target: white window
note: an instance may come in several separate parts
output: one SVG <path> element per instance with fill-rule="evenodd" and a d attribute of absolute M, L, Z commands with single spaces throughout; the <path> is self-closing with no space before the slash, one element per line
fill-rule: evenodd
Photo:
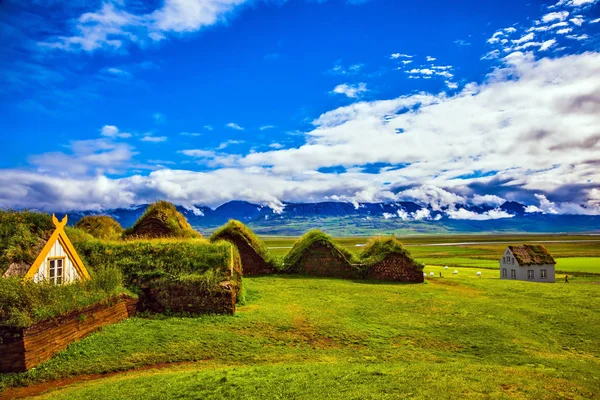
<path fill-rule="evenodd" d="M 540 271 L 540 275 L 541 279 L 547 279 L 547 270 L 545 269 L 541 269 Z"/>
<path fill-rule="evenodd" d="M 528 270 L 527 273 L 527 279 L 529 280 L 534 279 L 534 270 Z"/>
<path fill-rule="evenodd" d="M 511 279 L 516 279 L 516 270 L 512 269 L 511 272 Z"/>
<path fill-rule="evenodd" d="M 49 274 L 48 274 L 50 282 L 56 285 L 61 285 L 63 282 L 64 258 L 59 258 L 57 259 L 51 259 L 48 261 L 49 265 Z"/>
<path fill-rule="evenodd" d="M 502 278 L 507 278 L 507 270 L 508 269 L 504 268 L 502 270 Z"/>

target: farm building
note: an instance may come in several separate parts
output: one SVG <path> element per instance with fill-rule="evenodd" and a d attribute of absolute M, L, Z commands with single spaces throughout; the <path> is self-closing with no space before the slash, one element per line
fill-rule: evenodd
<path fill-rule="evenodd" d="M 58 285 L 70 283 L 77 280 L 88 280 L 90 277 L 84 265 L 66 234 L 64 228 L 67 222 L 67 215 L 60 223 L 54 215 L 52 215 L 52 221 L 55 226 L 55 230 L 50 237 L 41 248 L 34 262 L 30 266 L 22 262 L 11 264 L 2 277 L 16 276 L 20 276 L 24 275 L 25 279 L 31 279 L 35 282 L 49 281 L 54 284 Z"/>
<path fill-rule="evenodd" d="M 544 246 L 540 245 L 525 245 L 518 246 L 508 246 L 505 251 L 500 262 L 500 279 L 507 279 L 540 282 L 555 282 L 555 261 Z"/>

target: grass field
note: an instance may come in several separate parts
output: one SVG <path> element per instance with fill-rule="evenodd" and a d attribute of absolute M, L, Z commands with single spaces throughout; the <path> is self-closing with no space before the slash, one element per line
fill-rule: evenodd
<path fill-rule="evenodd" d="M 557 261 L 557 271 L 572 273 L 576 272 L 600 274 L 600 236 L 596 235 L 460 235 L 456 236 L 427 236 L 399 237 L 414 258 L 427 265 L 441 265 L 498 269 L 501 256 L 507 245 L 511 244 L 534 243 L 540 243 L 544 244 Z M 263 237 L 265 243 L 275 255 L 286 255 L 297 238 L 289 237 Z M 334 239 L 339 243 L 353 252 L 360 252 L 363 246 L 367 241 L 368 237 L 346 237 Z"/>
<path fill-rule="evenodd" d="M 570 283 L 543 284 L 498 280 L 496 271 L 484 270 L 482 278 L 476 278 L 474 269 L 458 267 L 459 275 L 427 279 L 425 284 L 392 284 L 287 276 L 245 278 L 247 301 L 234 316 L 207 316 L 196 318 L 134 318 L 106 328 L 73 345 L 53 359 L 28 373 L 0 376 L 0 384 L 6 387 L 80 375 L 120 371 L 162 363 L 190 361 L 194 363 L 163 369 L 136 371 L 91 381 L 84 381 L 46 394 L 44 398 L 63 399 L 228 398 L 263 399 L 267 398 L 332 399 L 429 398 L 592 398 L 600 392 L 600 286 L 598 277 L 573 277 Z M 426 267 L 425 272 L 439 273 L 441 267 Z"/>

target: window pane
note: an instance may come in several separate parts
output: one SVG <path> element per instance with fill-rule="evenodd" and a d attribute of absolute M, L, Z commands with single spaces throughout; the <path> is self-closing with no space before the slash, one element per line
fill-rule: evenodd
<path fill-rule="evenodd" d="M 57 286 L 58 285 L 62 284 L 62 277 L 57 277 L 56 282 Z"/>
<path fill-rule="evenodd" d="M 52 279 L 54 277 L 55 273 L 55 264 L 54 260 L 50 260 L 52 261 L 49 261 L 49 277 Z"/>

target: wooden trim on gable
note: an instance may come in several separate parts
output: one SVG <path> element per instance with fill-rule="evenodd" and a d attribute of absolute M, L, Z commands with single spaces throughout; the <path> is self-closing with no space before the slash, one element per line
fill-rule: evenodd
<path fill-rule="evenodd" d="M 69 257 L 74 267 L 77 271 L 81 279 L 90 279 L 90 276 L 88 272 L 64 230 L 67 221 L 67 217 L 66 215 L 60 223 L 53 214 L 52 219 L 56 227 L 56 229 L 46 243 L 44 247 L 26 274 L 24 279 L 32 279 L 44 261 L 57 240 L 58 240 L 61 245 Z"/>

